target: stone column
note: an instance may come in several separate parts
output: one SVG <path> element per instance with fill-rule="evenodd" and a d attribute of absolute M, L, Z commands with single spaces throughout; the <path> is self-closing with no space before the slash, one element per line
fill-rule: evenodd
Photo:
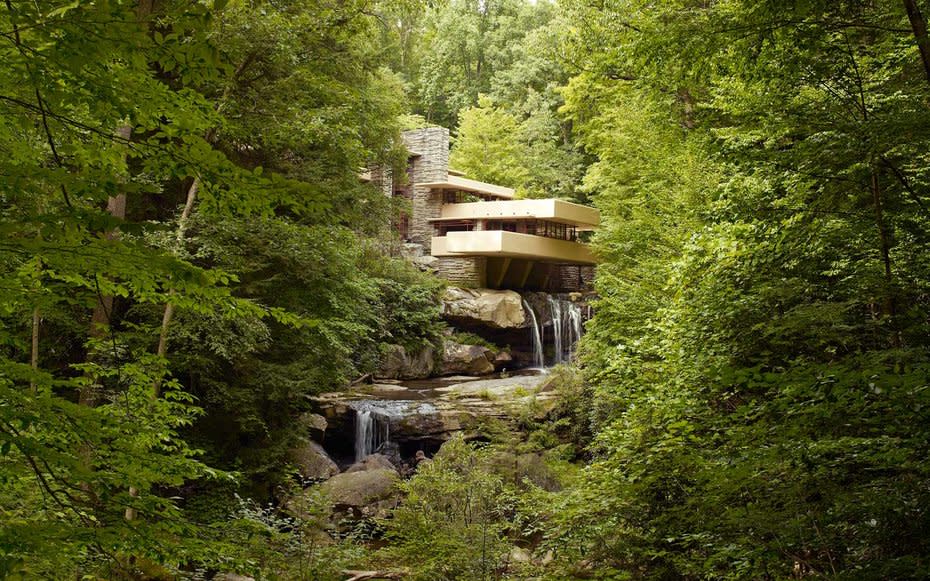
<path fill-rule="evenodd" d="M 440 217 L 442 202 L 441 193 L 418 185 L 422 183 L 446 181 L 448 177 L 449 157 L 449 130 L 441 127 L 429 127 L 404 132 L 403 137 L 405 145 L 414 157 L 410 179 L 412 194 L 412 215 L 410 219 L 410 237 L 413 242 L 423 245 L 426 253 L 431 254 L 431 238 L 433 234 L 433 225 L 427 220 Z"/>

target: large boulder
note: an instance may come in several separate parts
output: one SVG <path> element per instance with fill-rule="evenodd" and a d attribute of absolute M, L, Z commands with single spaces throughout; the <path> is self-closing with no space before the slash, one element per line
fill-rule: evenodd
<path fill-rule="evenodd" d="M 413 263 L 419 270 L 424 271 L 434 272 L 438 269 L 439 259 L 428 255 L 427 256 L 423 256 L 413 259 Z"/>
<path fill-rule="evenodd" d="M 517 292 L 506 290 L 474 289 L 467 289 L 455 287 L 448 287 L 445 292 L 442 300 L 444 316 L 455 321 L 471 325 L 485 326 L 496 329 L 514 329 L 526 326 L 526 318 L 521 297 Z"/>
<path fill-rule="evenodd" d="M 394 469 L 378 468 L 380 469 L 366 470 L 337 474 L 322 484 L 322 489 L 336 506 L 346 507 L 361 508 L 387 500 L 394 496 L 396 491 L 395 485 L 399 479 L 398 473 Z"/>
<path fill-rule="evenodd" d="M 444 343 L 442 364 L 440 372 L 443 375 L 485 375 L 493 372 L 495 368 L 492 362 L 495 357 L 494 352 L 482 346 L 459 343 L 446 339 Z"/>
<path fill-rule="evenodd" d="M 320 444 L 311 440 L 302 440 L 299 445 L 289 450 L 289 456 L 291 460 L 297 467 L 302 477 L 306 479 L 317 480 L 325 480 L 339 473 L 339 469 L 337 465 L 330 457 Z"/>
<path fill-rule="evenodd" d="M 429 377 L 433 371 L 435 354 L 432 347 L 425 347 L 416 352 L 409 353 L 402 345 L 390 344 L 385 347 L 378 370 L 375 374 L 376 378 L 389 379 L 421 379 Z"/>
<path fill-rule="evenodd" d="M 323 441 L 328 424 L 326 418 L 318 414 L 308 412 L 303 414 L 299 417 L 298 422 L 305 434 L 309 434 L 311 438 L 319 442 Z"/>
<path fill-rule="evenodd" d="M 425 249 L 424 245 L 415 243 L 404 243 L 400 249 L 401 256 L 409 260 L 413 260 L 417 258 L 425 256 Z"/>
<path fill-rule="evenodd" d="M 387 457 L 381 454 L 372 454 L 368 456 L 350 466 L 345 472 L 348 473 L 373 470 L 382 469 L 396 470 L 396 468 Z"/>

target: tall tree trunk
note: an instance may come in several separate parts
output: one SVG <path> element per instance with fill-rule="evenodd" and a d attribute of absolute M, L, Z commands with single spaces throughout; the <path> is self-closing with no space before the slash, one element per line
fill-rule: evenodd
<path fill-rule="evenodd" d="M 37 305 L 33 310 L 32 319 L 31 353 L 30 362 L 31 368 L 34 372 L 38 372 L 39 348 L 40 328 L 41 320 L 40 311 Z M 30 389 L 34 395 L 38 389 L 34 378 L 30 383 Z"/>
<path fill-rule="evenodd" d="M 193 181 L 188 190 L 184 207 L 178 221 L 176 239 L 179 250 L 184 241 L 187 225 L 194 208 L 201 183 L 198 175 Z M 175 309 L 175 305 L 171 302 L 171 298 L 176 292 L 172 289 L 169 293 L 169 299 L 165 304 L 156 353 L 159 357 L 165 357 L 167 353 L 168 336 Z M 252 52 L 240 64 L 234 72 L 230 83 L 226 88 L 216 108 L 217 112 L 222 111 L 230 94 L 235 82 L 256 56 Z M 152 392 L 152 398 L 156 399 L 160 396 L 161 377 L 154 382 Z M 126 520 L 132 520 L 136 518 L 136 511 L 131 507 L 127 507 L 124 515 Z M 206 140 L 211 143 L 215 137 L 216 131 L 212 129 L 207 132 Z M 138 489 L 130 485 L 129 494 L 134 498 L 138 496 Z"/>
<path fill-rule="evenodd" d="M 904 4 L 920 53 L 924 69 L 928 82 L 930 82 L 930 37 L 928 37 L 927 24 L 915 0 L 903 0 Z"/>
<path fill-rule="evenodd" d="M 200 185 L 199 177 L 194 179 L 188 191 L 185 205 L 179 218 L 178 226 L 176 236 L 177 243 L 179 248 L 183 244 L 187 225 L 195 204 Z M 160 357 L 165 357 L 167 353 L 168 334 L 175 310 L 175 306 L 170 299 L 176 292 L 172 289 L 169 294 L 169 299 L 164 308 L 157 349 L 156 353 Z M 157 398 L 160 394 L 161 380 L 156 380 L 153 389 L 153 397 Z"/>
<path fill-rule="evenodd" d="M 892 345 L 896 347 L 900 346 L 900 337 L 895 328 L 896 303 L 893 285 L 893 274 L 890 253 L 891 242 L 884 214 L 883 196 L 880 181 L 879 171 L 877 167 L 873 167 L 871 174 L 871 188 L 874 213 L 879 235 L 880 250 L 885 286 L 882 307 L 882 315 L 891 319 L 892 331 Z"/>
<path fill-rule="evenodd" d="M 98 294 L 96 304 L 91 319 L 90 336 L 98 339 L 106 335 L 110 326 L 113 306 L 113 296 Z M 127 198 L 125 192 L 108 198 L 107 211 L 112 217 L 122 220 L 126 217 Z M 88 386 L 80 392 L 80 404 L 92 406 L 96 404 L 96 394 L 93 386 Z M 131 136 L 131 127 L 127 125 L 117 129 L 117 135 L 121 140 L 128 141 Z M 109 230 L 105 235 L 107 239 L 115 239 L 118 235 L 118 229 Z"/>
<path fill-rule="evenodd" d="M 112 312 L 113 296 L 98 296 L 98 304 L 93 313 L 91 335 L 95 332 L 94 325 L 101 314 L 105 317 L 107 329 L 110 324 L 110 315 Z M 109 198 L 107 206 L 108 212 L 114 217 L 125 220 L 127 198 L 125 193 Z M 154 10 L 155 0 L 140 0 L 136 10 L 140 22 L 145 22 Z M 127 141 L 131 138 L 132 126 L 126 125 L 118 129 L 118 135 Z M 130 521 L 137 516 L 134 508 L 126 507 L 125 518 Z M 135 487 L 130 486 L 129 494 L 134 497 L 138 497 L 138 491 Z M 108 237 L 113 237 L 117 234 L 115 230 L 108 233 Z M 98 323 L 95 329 L 103 329 Z"/>
<path fill-rule="evenodd" d="M 176 235 L 176 242 L 179 251 L 184 242 L 188 222 L 193 212 L 201 184 L 200 177 L 196 175 L 188 190 L 184 207 L 179 217 Z M 169 300 L 165 303 L 156 354 L 160 357 L 166 357 L 168 336 L 175 309 L 174 305 L 170 299 L 176 292 L 172 289 L 169 293 Z M 256 57 L 256 53 L 249 53 L 237 67 L 216 106 L 216 112 L 221 113 L 224 108 L 237 80 Z M 210 129 L 205 138 L 207 142 L 212 144 L 216 136 L 216 129 Z M 158 397 L 160 393 L 161 380 L 157 380 L 153 387 L 153 397 Z"/>

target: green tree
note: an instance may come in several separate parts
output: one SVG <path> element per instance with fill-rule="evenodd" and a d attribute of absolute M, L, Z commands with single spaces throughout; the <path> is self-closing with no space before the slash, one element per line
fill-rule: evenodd
<path fill-rule="evenodd" d="M 222 407 L 204 398 L 205 414 L 195 407 L 192 393 L 205 394 L 183 363 L 200 354 L 205 376 L 241 353 L 271 353 L 270 341 L 298 350 L 311 345 L 306 358 L 256 357 L 257 367 L 280 379 L 284 392 L 306 394 L 295 378 L 329 341 L 338 355 L 313 367 L 318 388 L 346 377 L 355 364 L 353 335 L 374 327 L 380 290 L 372 278 L 357 273 L 365 237 L 382 231 L 390 209 L 381 195 L 358 181 L 358 169 L 373 159 L 389 158 L 396 142 L 396 114 L 401 111 L 400 85 L 377 61 L 368 3 L 205 6 L 164 2 L 143 5 L 41 2 L 0 7 L 3 34 L 0 97 L 1 198 L 0 371 L 0 511 L 0 572 L 36 577 L 172 575 L 183 564 L 235 566 L 202 523 L 177 500 L 224 474 L 203 464 L 204 451 L 188 443 Z M 254 401 L 258 383 L 228 389 L 229 401 Z M 316 272 L 331 274 L 346 284 L 316 297 L 322 283 Z M 172 351 L 195 336 L 205 344 L 189 355 Z M 222 448 L 206 439 L 207 458 L 222 458 Z M 289 278 L 281 279 L 273 268 L 290 266 Z M 256 469 L 254 463 L 226 463 L 226 467 Z M 240 410 L 249 421 L 255 409 Z M 277 412 L 264 408 L 261 420 Z"/>
<path fill-rule="evenodd" d="M 407 495 L 403 504 L 394 511 L 393 518 L 385 522 L 391 544 L 385 551 L 385 558 L 413 566 L 413 579 L 471 580 L 488 579 L 500 566 L 508 546 L 504 536 L 506 525 L 503 513 L 503 481 L 491 469 L 489 450 L 477 449 L 459 437 L 446 443 L 434 458 L 421 464 L 415 476 L 400 486 Z"/>
<path fill-rule="evenodd" d="M 598 314 L 585 345 L 586 374 L 596 387 L 599 460 L 589 469 L 588 484 L 576 490 L 552 533 L 579 548 L 575 556 L 639 578 L 784 578 L 802 576 L 863 579 L 924 577 L 928 515 L 926 452 L 928 345 L 927 195 L 928 83 L 904 5 L 891 1 L 839 3 L 734 2 L 717 4 L 623 2 L 573 7 L 571 57 L 586 71 L 571 80 L 568 106 L 588 151 L 598 156 L 585 181 L 605 219 L 596 244 L 605 262 L 598 275 Z"/>
<path fill-rule="evenodd" d="M 421 58 L 416 86 L 415 110 L 426 117 L 428 121 L 449 127 L 456 125 L 460 111 L 478 103 L 479 95 L 489 93 L 493 85 L 492 80 L 497 72 L 510 67 L 518 56 L 514 50 L 524 36 L 545 21 L 550 11 L 523 0 L 496 0 L 492 1 L 464 0 L 448 0 L 431 5 L 425 14 L 423 28 L 420 34 Z"/>
<path fill-rule="evenodd" d="M 519 124 L 515 117 L 491 104 L 490 99 L 483 97 L 477 107 L 465 109 L 461 115 L 461 120 L 450 156 L 450 165 L 473 178 L 512 187 L 521 187 L 529 177 L 528 170 L 522 165 L 527 155 L 523 142 L 515 138 L 518 132 Z"/>

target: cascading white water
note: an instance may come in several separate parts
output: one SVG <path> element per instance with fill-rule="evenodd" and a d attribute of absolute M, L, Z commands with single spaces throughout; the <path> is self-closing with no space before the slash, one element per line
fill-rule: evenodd
<path fill-rule="evenodd" d="M 554 359 L 553 364 L 555 365 L 563 363 L 563 351 L 562 347 L 563 331 L 563 323 L 562 300 L 549 295 L 548 298 L 548 303 L 550 311 L 550 316 L 553 328 Z"/>
<path fill-rule="evenodd" d="M 575 351 L 577 344 L 581 337 L 582 331 L 582 315 L 581 308 L 577 303 L 568 302 L 566 312 L 568 321 L 569 339 L 567 346 L 567 355 L 566 360 L 569 361 L 574 358 Z"/>
<path fill-rule="evenodd" d="M 553 330 L 553 345 L 554 349 L 553 364 L 569 363 L 573 358 L 577 344 L 581 337 L 583 326 L 583 319 L 580 305 L 571 301 L 549 295 L 548 302 Z"/>
<path fill-rule="evenodd" d="M 527 301 L 523 299 L 522 304 L 529 315 L 531 320 L 531 333 L 533 342 L 534 360 L 534 366 L 541 369 L 545 367 L 542 335 L 541 331 L 541 327 L 534 311 Z"/>
<path fill-rule="evenodd" d="M 352 406 L 356 410 L 355 425 L 355 460 L 359 461 L 376 452 L 390 441 L 390 423 L 388 418 L 381 414 L 368 402 L 360 402 Z"/>

